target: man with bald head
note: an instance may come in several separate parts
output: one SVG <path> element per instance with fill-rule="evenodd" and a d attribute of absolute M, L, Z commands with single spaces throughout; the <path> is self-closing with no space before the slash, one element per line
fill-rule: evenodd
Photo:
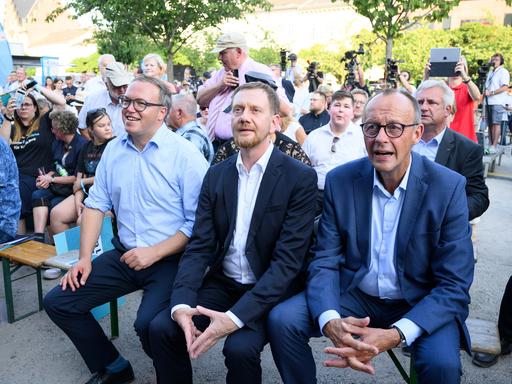
<path fill-rule="evenodd" d="M 411 151 L 423 134 L 419 105 L 410 94 L 396 90 L 386 90 L 369 101 L 364 111 L 362 129 L 368 156 L 336 168 L 328 173 L 325 184 L 324 207 L 312 260 L 309 266 L 306 291 L 287 300 L 271 311 L 268 325 L 270 341 L 276 364 L 285 383 L 316 383 L 315 364 L 308 343 L 309 337 L 327 336 L 334 344 L 324 351 L 336 357 L 324 362 L 329 367 L 351 368 L 373 374 L 375 370 L 371 362 L 377 354 L 398 346 L 411 346 L 415 367 L 421 383 L 460 383 L 461 369 L 459 351 L 461 341 L 465 350 L 470 351 L 469 338 L 464 323 L 468 314 L 469 290 L 473 276 L 473 254 L 469 229 L 464 177 Z"/>
<path fill-rule="evenodd" d="M 188 140 L 200 151 L 209 163 L 213 160 L 214 152 L 211 141 L 201 127 L 197 124 L 196 117 L 197 105 L 193 96 L 188 94 L 179 94 L 173 96 L 169 112 L 166 121 L 167 126 L 171 128 L 176 133 Z"/>

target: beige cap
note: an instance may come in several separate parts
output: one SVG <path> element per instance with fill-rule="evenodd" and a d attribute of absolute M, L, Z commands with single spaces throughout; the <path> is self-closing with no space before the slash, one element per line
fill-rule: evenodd
<path fill-rule="evenodd" d="M 131 74 L 125 70 L 123 64 L 118 62 L 112 62 L 107 65 L 105 71 L 105 77 L 111 81 L 113 85 L 117 87 L 127 85 L 131 82 L 132 78 Z"/>
<path fill-rule="evenodd" d="M 245 37 L 241 34 L 237 32 L 226 32 L 221 35 L 217 41 L 216 47 L 210 52 L 214 53 L 218 53 L 226 49 L 231 48 L 240 48 L 247 49 L 247 43 Z"/>

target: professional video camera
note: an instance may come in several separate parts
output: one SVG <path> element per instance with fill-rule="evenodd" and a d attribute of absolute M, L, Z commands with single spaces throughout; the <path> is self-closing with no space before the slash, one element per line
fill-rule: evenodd
<path fill-rule="evenodd" d="M 391 85 L 392 88 L 396 88 L 397 83 L 399 75 L 399 71 L 398 64 L 404 62 L 403 60 L 391 59 L 388 58 L 386 61 L 386 66 L 385 73 L 386 75 L 385 80 L 387 84 Z"/>
<path fill-rule="evenodd" d="M 478 67 L 477 70 L 477 75 L 478 75 L 477 79 L 476 84 L 480 91 L 483 93 L 485 87 L 485 83 L 487 75 L 491 67 L 493 66 L 492 63 L 482 59 L 478 59 L 477 62 Z"/>
<path fill-rule="evenodd" d="M 281 69 L 283 73 L 286 71 L 287 61 L 287 55 L 288 51 L 284 49 L 280 49 L 279 56 L 280 54 L 280 63 Z"/>
<path fill-rule="evenodd" d="M 359 55 L 364 55 L 364 47 L 361 42 L 357 51 L 356 50 L 346 51 L 343 56 L 340 60 L 341 63 L 345 63 L 345 69 L 347 72 L 344 82 L 344 86 L 354 87 L 356 82 L 356 68 L 357 64 L 356 57 Z"/>

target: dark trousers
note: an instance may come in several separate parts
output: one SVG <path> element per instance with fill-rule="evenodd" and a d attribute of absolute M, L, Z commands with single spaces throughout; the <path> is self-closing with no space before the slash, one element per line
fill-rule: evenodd
<path fill-rule="evenodd" d="M 309 384 L 316 383 L 316 368 L 309 342 L 310 337 L 321 337 L 318 323 L 311 318 L 307 305 L 305 293 L 303 292 L 276 306 L 269 314 L 267 327 L 269 340 L 276 365 L 285 384 L 291 383 L 296 384 L 300 383 Z M 424 333 L 412 344 L 415 367 L 418 374 L 420 383 L 445 384 L 460 382 L 461 369 L 460 358 L 460 336 L 457 322 L 453 321 L 431 334 Z M 353 316 L 359 318 L 370 317 L 370 327 L 386 328 L 399 319 L 411 308 L 404 300 L 384 300 L 366 295 L 357 289 L 340 296 L 340 302 L 341 306 L 338 310 L 342 317 Z"/>
<path fill-rule="evenodd" d="M 153 353 L 153 362 L 156 370 L 158 383 L 188 384 L 192 383 L 192 370 L 190 360 L 186 348 L 185 337 L 179 325 L 171 318 L 170 307 L 158 314 L 150 324 L 149 333 L 149 338 Z M 255 324 L 251 324 L 251 328 L 245 326 L 228 336 L 225 340 L 223 351 L 225 358 L 225 364 L 228 370 L 226 382 L 240 384 L 261 383 L 261 377 L 260 354 L 266 342 L 265 322 L 263 318 Z M 220 312 L 225 312 L 245 294 L 253 286 L 240 284 L 233 280 L 221 275 L 206 279 L 198 293 L 198 305 Z M 194 322 L 197 328 L 202 331 L 208 326 L 209 318 L 202 316 L 194 317 Z"/>
<path fill-rule="evenodd" d="M 506 286 L 504 294 L 501 302 L 499 315 L 498 326 L 500 338 L 505 339 L 507 342 L 512 343 L 512 276 L 511 276 Z"/>
<path fill-rule="evenodd" d="M 143 288 L 144 292 L 134 325 L 135 330 L 141 341 L 144 351 L 152 358 L 152 353 L 148 340 L 148 330 L 149 324 L 156 314 L 168 307 L 172 287 L 177 270 L 178 258 L 172 256 L 164 259 L 143 270 L 135 271 L 119 260 L 122 254 L 116 250 L 112 250 L 101 255 L 94 260 L 92 266 L 92 271 L 85 285 L 73 292 L 69 288 L 63 291 L 59 285 L 49 292 L 44 299 L 44 307 L 50 318 L 66 333 L 80 353 L 91 372 L 99 371 L 119 357 L 118 351 L 107 337 L 98 323 L 90 312 L 92 308 L 129 293 Z"/>
<path fill-rule="evenodd" d="M 19 173 L 19 187 L 21 203 L 21 209 L 20 218 L 25 218 L 32 215 L 32 193 L 37 190 L 36 183 L 36 178 L 30 175 L 23 174 Z"/>

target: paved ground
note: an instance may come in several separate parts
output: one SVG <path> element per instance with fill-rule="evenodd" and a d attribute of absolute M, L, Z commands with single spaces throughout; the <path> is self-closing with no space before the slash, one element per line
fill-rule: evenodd
<path fill-rule="evenodd" d="M 53 325 L 43 311 L 13 324 L 5 322 L 3 303 L 4 291 L 0 290 L 0 384 L 77 383 L 85 382 L 90 375 L 77 352 L 64 334 Z M 491 206 L 477 227 L 478 259 L 476 266 L 474 283 L 471 289 L 472 302 L 470 309 L 471 316 L 496 321 L 503 289 L 512 271 L 511 242 L 512 214 L 512 158 L 506 157 L 493 175 L 487 179 L 491 198 Z M 142 351 L 132 326 L 140 297 L 138 292 L 127 297 L 127 302 L 120 310 L 120 338 L 114 342 L 120 351 L 134 366 L 138 383 L 156 383 L 151 362 Z M 330 343 L 324 339 L 315 339 L 311 344 L 315 352 L 318 369 L 318 383 L 399 383 L 401 379 L 391 361 L 385 354 L 375 359 L 376 373 L 374 377 L 347 370 L 325 369 L 321 365 L 324 356 L 321 350 Z M 461 353 L 463 368 L 462 383 L 473 384 L 487 383 L 512 384 L 512 356 L 502 357 L 494 368 L 484 369 L 473 366 L 465 353 Z M 195 382 L 201 384 L 224 383 L 225 372 L 221 351 L 219 346 L 194 363 Z M 15 286 L 17 308 L 21 311 L 35 307 L 35 281 L 20 281 Z M 262 362 L 265 384 L 281 382 L 268 348 L 262 354 Z M 45 282 L 44 289 L 46 293 L 56 282 Z M 108 332 L 108 318 L 101 321 Z M 400 356 L 403 363 L 408 360 Z"/>

